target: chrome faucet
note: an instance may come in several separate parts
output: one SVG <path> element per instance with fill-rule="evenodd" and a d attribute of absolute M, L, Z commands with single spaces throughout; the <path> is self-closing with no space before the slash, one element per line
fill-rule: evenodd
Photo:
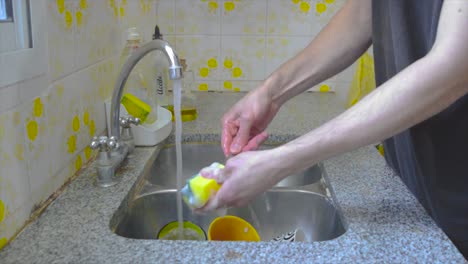
<path fill-rule="evenodd" d="M 121 138 L 120 124 L 124 129 L 129 130 L 130 124 L 139 125 L 139 120 L 126 120 L 122 121 L 120 117 L 120 105 L 122 98 L 125 85 L 129 75 L 137 63 L 146 55 L 152 51 L 157 50 L 162 51 L 166 56 L 169 62 L 169 78 L 173 80 L 182 79 L 182 68 L 178 57 L 173 48 L 166 41 L 159 39 L 155 39 L 142 46 L 132 53 L 123 66 L 114 88 L 111 104 L 110 122 L 111 128 L 110 138 L 104 137 L 94 138 L 90 146 L 94 149 L 100 148 L 100 152 L 97 161 L 97 173 L 98 175 L 96 183 L 98 186 L 105 187 L 112 186 L 120 181 L 115 176 L 116 169 L 133 149 L 134 145 L 132 135 L 124 132 L 125 139 Z"/>

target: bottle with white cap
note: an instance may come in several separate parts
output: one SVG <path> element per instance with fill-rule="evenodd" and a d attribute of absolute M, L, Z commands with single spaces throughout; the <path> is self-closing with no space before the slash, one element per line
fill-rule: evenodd
<path fill-rule="evenodd" d="M 124 93 L 129 93 L 135 96 L 142 101 L 151 107 L 151 110 L 146 120 L 145 124 L 150 124 L 156 121 L 157 117 L 156 111 L 157 107 L 156 103 L 152 97 L 154 97 L 151 93 L 152 88 L 151 86 L 149 77 L 145 75 L 145 68 L 150 66 L 143 63 L 138 63 L 140 64 L 136 65 L 128 77 L 124 90 Z M 120 69 L 123 65 L 133 52 L 137 50 L 141 45 L 141 36 L 136 27 L 132 27 L 127 30 L 127 37 L 126 44 L 121 54 L 120 59 Z"/>

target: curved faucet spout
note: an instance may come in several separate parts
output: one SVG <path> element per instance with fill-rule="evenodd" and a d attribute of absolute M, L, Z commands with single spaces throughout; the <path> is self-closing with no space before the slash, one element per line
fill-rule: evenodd
<path fill-rule="evenodd" d="M 135 50 L 127 60 L 123 66 L 116 83 L 113 93 L 111 105 L 111 135 L 116 137 L 116 139 L 120 139 L 119 119 L 120 115 L 120 103 L 122 99 L 124 88 L 129 75 L 137 63 L 146 55 L 152 51 L 159 50 L 165 54 L 170 63 L 169 70 L 169 78 L 173 80 L 180 79 L 182 78 L 182 68 L 178 56 L 168 42 L 159 39 L 155 39 Z"/>

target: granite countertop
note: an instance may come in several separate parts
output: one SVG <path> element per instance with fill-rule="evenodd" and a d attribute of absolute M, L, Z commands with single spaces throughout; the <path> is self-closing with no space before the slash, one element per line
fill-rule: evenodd
<path fill-rule="evenodd" d="M 1 263 L 177 263 L 219 263 L 224 262 L 237 263 L 299 263 L 312 262 L 316 263 L 359 262 L 422 262 L 463 263 L 464 259 L 447 237 L 435 224 L 395 174 L 385 164 L 384 160 L 371 145 L 327 160 L 324 165 L 348 226 L 346 233 L 334 240 L 310 243 L 289 243 L 267 242 L 254 243 L 236 242 L 207 242 L 140 240 L 123 238 L 113 233 L 109 227 L 109 221 L 143 170 L 145 164 L 157 148 L 137 148 L 133 158 L 121 170 L 122 182 L 110 188 L 99 188 L 94 186 L 95 172 L 89 164 L 54 202 L 9 245 L 0 252 Z M 341 111 L 335 94 L 305 94 L 286 103 L 269 129 L 272 141 L 286 141 L 304 133 L 331 118 Z M 210 141 L 219 140 L 219 120 L 223 112 L 240 98 L 240 94 L 205 93 L 198 96 L 199 108 L 199 117 L 196 122 L 184 123 L 184 140 Z"/>

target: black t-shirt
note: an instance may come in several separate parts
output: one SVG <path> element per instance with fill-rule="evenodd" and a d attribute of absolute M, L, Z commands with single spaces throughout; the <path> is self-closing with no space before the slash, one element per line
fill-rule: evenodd
<path fill-rule="evenodd" d="M 388 163 L 400 176 L 403 181 L 449 237 L 455 241 L 468 242 L 468 95 L 465 95 L 442 112 L 385 141 L 385 157 Z M 380 85 L 429 52 L 434 43 L 443 0 L 374 0 L 373 5 L 373 45 L 375 61 L 376 85 Z M 401 115 L 405 114 L 403 108 Z"/>

